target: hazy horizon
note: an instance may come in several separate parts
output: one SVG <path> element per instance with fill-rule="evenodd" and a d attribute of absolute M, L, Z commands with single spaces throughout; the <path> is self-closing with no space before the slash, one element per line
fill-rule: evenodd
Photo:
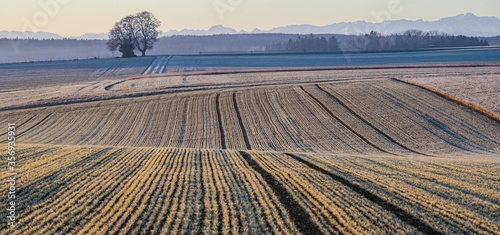
<path fill-rule="evenodd" d="M 193 5 L 188 2 L 149 0 L 139 2 L 113 0 L 105 1 L 89 0 L 85 1 L 71 0 L 42 0 L 38 1 L 24 0 L 4 2 L 3 7 L 0 11 L 0 31 L 39 31 L 55 33 L 65 37 L 81 36 L 86 33 L 107 33 L 114 23 L 125 16 L 145 10 L 152 12 L 163 23 L 160 29 L 164 32 L 171 30 L 194 29 L 207 29 L 215 25 L 221 25 L 237 30 L 251 31 L 256 28 L 267 30 L 280 26 L 308 24 L 320 26 L 343 22 L 365 21 L 370 22 L 381 22 L 385 20 L 400 20 L 398 19 L 432 21 L 469 12 L 478 16 L 500 16 L 500 1 L 488 0 L 481 0 L 473 2 L 465 0 L 416 1 L 410 0 L 361 0 L 354 2 L 342 0 L 333 1 L 319 0 L 313 4 L 306 1 L 287 1 L 281 0 L 270 2 L 259 0 L 217 0 L 203 1 Z"/>

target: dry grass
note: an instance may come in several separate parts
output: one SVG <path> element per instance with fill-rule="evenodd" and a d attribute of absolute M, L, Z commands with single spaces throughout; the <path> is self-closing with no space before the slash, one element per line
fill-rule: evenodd
<path fill-rule="evenodd" d="M 280 233 L 292 234 L 313 232 L 328 234 L 364 234 L 430 232 L 495 234 L 499 228 L 498 199 L 500 163 L 445 161 L 430 158 L 402 159 L 389 157 L 343 156 L 324 154 L 291 154 L 249 151 L 183 149 L 173 148 L 136 148 L 73 146 L 20 145 L 19 177 L 23 179 L 18 195 L 19 222 L 14 234 L 69 234 L 107 233 L 128 234 L 201 233 L 243 233 L 247 234 Z M 1 233 L 7 232 L 6 224 L 2 224 Z M 307 214 L 296 214 L 300 207 Z M 0 189 L 6 191 L 5 183 Z"/>
<path fill-rule="evenodd" d="M 500 126 L 498 122 L 468 108 L 421 88 L 385 78 L 349 80 L 338 74 L 337 80 L 317 83 L 313 73 L 296 79 L 310 79 L 310 83 L 250 87 L 199 91 L 0 111 L 2 123 L 15 122 L 18 148 L 18 177 L 23 180 L 18 189 L 18 226 L 12 234 L 164 234 L 168 233 L 251 234 L 306 234 L 465 233 L 494 234 L 499 232 L 500 152 Z M 3 222 L 0 233 L 8 233 L 8 227 Z M 4 150 L 0 164 L 7 164 Z M 8 184 L 0 184 L 0 191 L 6 191 Z M 288 74 L 274 74 L 281 80 Z M 331 76 L 332 72 L 324 72 L 322 76 Z M 7 175 L 3 174 L 0 179 L 5 181 Z"/>
<path fill-rule="evenodd" d="M 493 119 L 500 122 L 500 116 L 496 113 L 485 108 L 477 104 L 468 101 L 442 90 L 444 88 L 448 85 L 443 84 L 431 85 L 425 85 L 414 81 L 395 78 L 393 78 L 399 81 L 414 85 L 433 92 L 441 96 L 451 100 L 459 104 L 463 105 L 472 109 Z M 481 99 L 485 99 L 485 101 L 477 103 L 483 103 L 483 105 L 492 109 L 493 110 L 498 110 L 498 105 L 493 104 L 498 98 L 498 91 L 493 91 L 488 97 L 484 98 L 480 97 L 482 92 L 483 91 L 479 91 L 473 94 L 469 94 L 466 99 L 475 101 L 479 101 Z M 495 78 L 488 81 L 487 86 L 497 87 L 498 78 Z M 459 90 L 453 92 L 458 94 L 456 95 L 464 96 L 464 91 Z M 459 82 L 451 78 L 447 79 L 446 83 L 451 84 L 449 83 Z M 464 86 L 459 86 L 463 89 L 467 88 Z M 477 80 L 480 78 L 473 78 L 472 79 Z M 420 79 L 413 79 L 418 81 Z"/>

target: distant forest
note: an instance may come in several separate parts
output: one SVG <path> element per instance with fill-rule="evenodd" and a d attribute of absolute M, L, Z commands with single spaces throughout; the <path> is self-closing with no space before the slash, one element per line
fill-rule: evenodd
<path fill-rule="evenodd" d="M 287 34 L 242 34 L 226 35 L 200 36 L 174 36 L 160 38 L 148 55 L 183 54 L 226 53 L 281 52 L 286 52 L 290 40 L 296 41 L 299 37 L 305 39 L 311 35 Z M 479 44 L 484 45 L 485 40 L 489 45 L 500 45 L 500 36 L 485 38 L 473 38 L 469 37 L 445 35 L 434 33 L 401 34 L 386 36 L 375 33 L 362 35 L 316 34 L 312 37 L 321 39 L 318 46 L 324 50 L 326 41 L 326 50 L 332 50 L 328 43 L 329 39 L 333 37 L 337 40 L 339 50 L 346 51 L 383 50 L 405 50 L 422 48 L 452 46 L 467 46 L 478 45 L 476 40 L 479 40 Z M 73 39 L 51 40 L 21 39 L 0 39 L 0 63 L 39 61 L 80 59 L 118 57 L 119 53 L 113 54 L 106 49 L 106 40 L 77 40 Z M 304 51 L 304 49 L 290 49 L 294 51 Z M 317 50 L 313 48 L 308 50 Z"/>
<path fill-rule="evenodd" d="M 295 52 L 320 51 L 338 51 L 340 48 L 337 40 L 335 36 L 333 36 L 327 39 L 324 37 L 316 37 L 312 34 L 311 34 L 303 38 L 301 36 L 294 40 L 292 39 L 289 40 L 286 46 L 286 50 Z"/>
<path fill-rule="evenodd" d="M 444 34 L 436 32 L 426 32 L 415 30 L 409 30 L 403 33 L 388 35 L 386 36 L 373 31 L 369 34 L 355 36 L 351 36 L 348 40 L 343 42 L 348 44 L 342 48 L 346 49 L 366 51 L 395 51 L 414 50 L 434 48 L 453 47 L 482 46 L 489 46 L 488 40 L 476 37 L 458 36 Z M 326 39 L 325 37 L 317 37 L 312 34 L 305 37 L 300 36 L 296 39 L 290 39 L 286 46 L 286 50 L 292 52 L 310 52 L 333 51 L 338 51 L 340 48 L 335 36 Z"/>

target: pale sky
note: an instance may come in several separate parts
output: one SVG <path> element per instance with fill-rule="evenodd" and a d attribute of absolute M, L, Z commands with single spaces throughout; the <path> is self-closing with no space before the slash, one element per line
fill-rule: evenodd
<path fill-rule="evenodd" d="M 309 24 L 321 26 L 341 22 L 350 22 L 360 20 L 375 22 L 389 18 L 394 20 L 403 19 L 415 20 L 420 19 L 428 21 L 470 12 L 479 16 L 500 16 L 500 0 L 142 0 L 138 1 L 126 0 L 0 0 L 0 30 L 15 31 L 39 31 L 56 33 L 64 37 L 79 36 L 85 33 L 107 33 L 114 23 L 125 16 L 146 10 L 152 12 L 162 23 L 161 30 L 165 32 L 174 29 L 206 29 L 215 25 L 221 25 L 239 30 L 251 31 L 255 28 L 266 30 L 276 27 L 297 24 Z"/>

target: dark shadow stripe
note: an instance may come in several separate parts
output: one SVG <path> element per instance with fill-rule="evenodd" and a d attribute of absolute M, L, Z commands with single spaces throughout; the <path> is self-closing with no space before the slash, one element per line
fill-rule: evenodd
<path fill-rule="evenodd" d="M 246 145 L 247 150 L 251 150 L 252 149 L 249 141 L 245 127 L 244 127 L 240 112 L 238 106 L 236 98 L 236 93 L 233 93 L 233 101 L 235 109 L 241 130 L 243 135 L 244 141 Z"/>
<path fill-rule="evenodd" d="M 283 185 L 283 184 L 276 180 L 274 176 L 261 167 L 249 154 L 243 151 L 239 152 L 252 169 L 259 173 L 273 191 L 278 198 L 280 202 L 286 210 L 290 218 L 301 233 L 314 235 L 323 234 L 319 227 L 312 221 L 308 213 L 298 202 L 294 200 L 292 196 Z"/>
<path fill-rule="evenodd" d="M 200 178 L 200 185 L 201 193 L 200 200 L 202 205 L 200 209 L 200 217 L 198 222 L 196 226 L 198 228 L 198 232 L 195 234 L 199 235 L 203 234 L 204 230 L 204 222 L 206 218 L 205 198 L 207 193 L 206 192 L 203 174 L 204 176 L 203 167 L 203 155 L 202 153 L 199 149 L 196 154 L 199 154 L 199 157 L 200 173 L 199 172 Z M 207 159 L 209 153 L 207 153 Z"/>
<path fill-rule="evenodd" d="M 37 116 L 35 115 L 34 115 L 22 123 L 18 125 L 15 126 L 15 129 L 17 129 L 21 127 L 30 121 Z M 8 133 L 8 131 L 3 133 L 2 132 L 1 136 L 9 134 Z"/>
<path fill-rule="evenodd" d="M 382 152 L 389 154 L 396 155 L 387 151 L 382 149 L 367 139 L 359 133 L 353 129 L 346 123 L 343 121 L 329 110 L 322 102 L 304 89 L 302 85 L 300 87 L 307 95 L 318 103 L 328 114 L 343 126 L 362 140 L 374 148 Z"/>
<path fill-rule="evenodd" d="M 52 114 L 51 112 L 50 114 L 49 114 L 44 118 L 34 125 L 23 132 L 16 135 L 16 139 L 21 136 L 32 130 L 34 128 L 41 124 L 43 122 L 47 120 Z M 9 140 L 4 140 L 0 142 L 1 143 L 7 142 Z"/>
<path fill-rule="evenodd" d="M 402 148 L 411 152 L 427 156 L 432 156 L 409 148 L 400 143 L 376 127 L 365 119 L 359 115 L 342 101 L 335 96 L 329 92 L 325 90 L 320 86 L 316 83 L 317 88 L 321 90 L 322 91 L 341 105 L 357 118 L 369 126 L 383 136 L 395 144 Z"/>
<path fill-rule="evenodd" d="M 415 228 L 419 231 L 425 234 L 444 234 L 436 230 L 426 223 L 420 220 L 416 217 L 393 204 L 385 200 L 378 196 L 363 188 L 358 185 L 352 183 L 348 180 L 338 175 L 332 173 L 302 158 L 292 154 L 287 153 L 285 154 L 289 156 L 296 160 L 321 173 L 331 177 L 334 180 L 342 184 L 362 196 L 386 210 L 392 213 L 399 219 Z"/>
<path fill-rule="evenodd" d="M 123 81 L 119 81 L 109 85 L 108 85 L 103 88 L 107 91 L 111 90 L 113 86 L 123 83 L 129 80 L 121 80 Z"/>
<path fill-rule="evenodd" d="M 216 109 L 218 121 L 219 127 L 220 139 L 221 143 L 221 147 L 222 149 L 226 149 L 225 135 L 222 121 L 220 107 L 220 94 L 217 94 L 216 99 Z"/>

